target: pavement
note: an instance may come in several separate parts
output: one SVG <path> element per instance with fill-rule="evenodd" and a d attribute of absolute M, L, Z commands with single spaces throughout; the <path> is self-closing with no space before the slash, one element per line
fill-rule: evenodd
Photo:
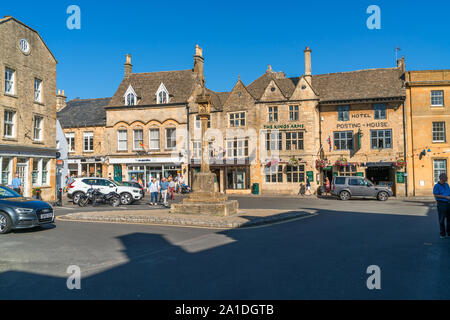
<path fill-rule="evenodd" d="M 268 197 L 237 197 L 241 209 L 264 209 L 314 212 L 313 216 L 247 228 L 225 229 L 135 224 L 92 223 L 59 220 L 52 228 L 18 231 L 1 236 L 0 277 L 0 299 L 210 299 L 215 300 L 256 299 L 450 299 L 450 239 L 440 239 L 435 205 L 433 201 L 391 199 L 386 202 L 367 200 L 304 199 Z M 68 267 L 76 265 L 81 269 L 81 290 L 68 290 L 67 283 L 70 275 Z M 381 289 L 371 290 L 367 287 L 368 267 L 374 265 L 380 268 Z M 57 214 L 75 213 L 76 208 L 63 210 Z"/>

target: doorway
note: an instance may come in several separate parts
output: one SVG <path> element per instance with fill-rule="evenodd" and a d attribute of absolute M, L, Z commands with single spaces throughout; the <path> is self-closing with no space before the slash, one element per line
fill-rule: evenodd
<path fill-rule="evenodd" d="M 21 180 L 22 181 L 23 195 L 24 196 L 28 197 L 29 196 L 28 183 L 28 159 L 22 158 L 17 158 L 16 172 Z"/>

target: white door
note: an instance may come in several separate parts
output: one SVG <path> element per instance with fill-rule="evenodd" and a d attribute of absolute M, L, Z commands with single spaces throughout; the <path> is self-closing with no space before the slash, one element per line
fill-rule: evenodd
<path fill-rule="evenodd" d="M 28 197 L 30 196 L 28 192 L 29 192 L 28 187 L 28 164 L 22 163 L 18 163 L 17 166 L 16 171 L 19 175 L 19 179 L 20 178 L 22 182 L 23 192 L 23 196 Z"/>

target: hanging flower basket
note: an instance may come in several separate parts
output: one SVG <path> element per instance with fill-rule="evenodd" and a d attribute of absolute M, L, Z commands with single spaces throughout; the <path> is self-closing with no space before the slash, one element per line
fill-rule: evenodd
<path fill-rule="evenodd" d="M 316 160 L 316 169 L 323 169 L 328 166 L 328 162 L 325 160 Z"/>
<path fill-rule="evenodd" d="M 297 159 L 293 157 L 288 161 L 288 165 L 291 166 L 298 166 L 299 164 L 299 163 L 298 159 Z"/>
<path fill-rule="evenodd" d="M 346 158 L 342 157 L 337 160 L 336 161 L 334 165 L 338 167 L 340 167 L 347 166 L 348 164 L 348 162 Z"/>
<path fill-rule="evenodd" d="M 394 163 L 394 167 L 398 169 L 401 169 L 406 166 L 406 161 L 403 159 L 399 159 Z"/>

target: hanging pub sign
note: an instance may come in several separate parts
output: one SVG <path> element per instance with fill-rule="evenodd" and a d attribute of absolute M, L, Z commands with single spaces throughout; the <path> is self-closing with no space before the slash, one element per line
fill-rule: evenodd
<path fill-rule="evenodd" d="M 307 171 L 306 174 L 310 182 L 314 182 L 314 175 L 313 171 Z"/>

